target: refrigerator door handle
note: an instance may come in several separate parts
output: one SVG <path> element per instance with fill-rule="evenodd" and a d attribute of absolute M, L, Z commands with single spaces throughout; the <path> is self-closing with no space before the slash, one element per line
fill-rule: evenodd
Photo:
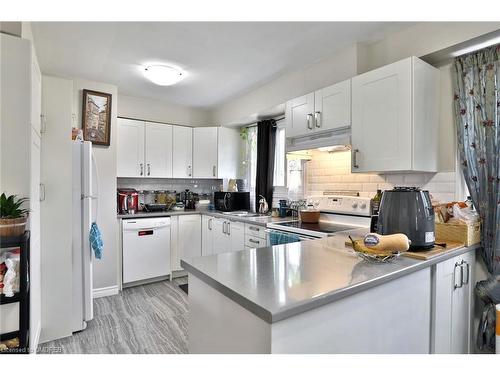
<path fill-rule="evenodd" d="M 95 220 L 93 220 L 93 222 L 97 222 L 98 214 L 99 192 L 99 174 L 96 160 L 95 159 L 94 153 L 92 151 L 92 157 L 93 171 L 95 171 L 95 173 L 96 191 L 89 197 L 94 200 L 95 200 Z"/>

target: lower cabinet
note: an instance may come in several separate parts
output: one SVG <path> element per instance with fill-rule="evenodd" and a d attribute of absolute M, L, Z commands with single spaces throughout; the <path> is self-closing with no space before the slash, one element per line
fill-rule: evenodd
<path fill-rule="evenodd" d="M 432 352 L 446 354 L 463 354 L 470 353 L 472 348 L 473 304 L 473 288 L 475 257 L 476 252 L 472 251 L 437 264 L 433 277 L 433 302 L 434 306 L 432 324 L 433 329 Z"/>
<path fill-rule="evenodd" d="M 171 217 L 171 253 L 173 258 L 172 261 L 172 270 L 177 271 L 183 269 L 180 265 L 180 259 L 198 257 L 202 255 L 202 249 L 201 245 L 202 239 L 201 223 L 202 219 L 199 214 L 194 214 L 192 215 L 180 215 Z"/>
<path fill-rule="evenodd" d="M 243 223 L 222 218 L 217 218 L 207 215 L 203 215 L 202 222 L 202 254 L 205 255 L 217 254 L 232 251 L 239 251 L 245 249 L 245 227 Z"/>
<path fill-rule="evenodd" d="M 214 243 L 213 236 L 214 217 L 206 215 L 202 215 L 202 256 L 211 255 L 213 254 Z"/>

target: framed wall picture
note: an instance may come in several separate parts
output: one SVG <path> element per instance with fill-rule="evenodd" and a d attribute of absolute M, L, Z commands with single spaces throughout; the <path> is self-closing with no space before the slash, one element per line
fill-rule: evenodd
<path fill-rule="evenodd" d="M 84 89 L 83 92 L 82 125 L 83 128 L 84 140 L 91 141 L 94 145 L 99 145 L 110 146 L 111 117 L 111 105 L 112 95 L 110 94 Z"/>

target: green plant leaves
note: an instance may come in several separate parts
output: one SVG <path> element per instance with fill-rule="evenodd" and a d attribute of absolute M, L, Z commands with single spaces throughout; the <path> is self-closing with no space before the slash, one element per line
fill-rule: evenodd
<path fill-rule="evenodd" d="M 22 204 L 28 201 L 28 198 L 19 198 L 18 199 L 16 195 L 12 195 L 8 197 L 3 192 L 0 196 L 0 218 L 13 219 L 23 217 L 29 213 L 29 209 L 25 209 L 21 208 Z"/>

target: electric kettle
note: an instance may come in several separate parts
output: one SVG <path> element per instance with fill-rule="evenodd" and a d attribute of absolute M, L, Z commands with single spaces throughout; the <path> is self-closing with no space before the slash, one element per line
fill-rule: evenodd
<path fill-rule="evenodd" d="M 416 187 L 396 187 L 392 190 L 387 190 L 383 192 L 376 226 L 377 228 L 377 233 L 384 235 L 399 233 L 404 233 L 411 240 L 410 250 L 426 250 L 432 248 L 435 243 L 435 230 L 434 211 L 431 202 L 429 192 Z"/>

